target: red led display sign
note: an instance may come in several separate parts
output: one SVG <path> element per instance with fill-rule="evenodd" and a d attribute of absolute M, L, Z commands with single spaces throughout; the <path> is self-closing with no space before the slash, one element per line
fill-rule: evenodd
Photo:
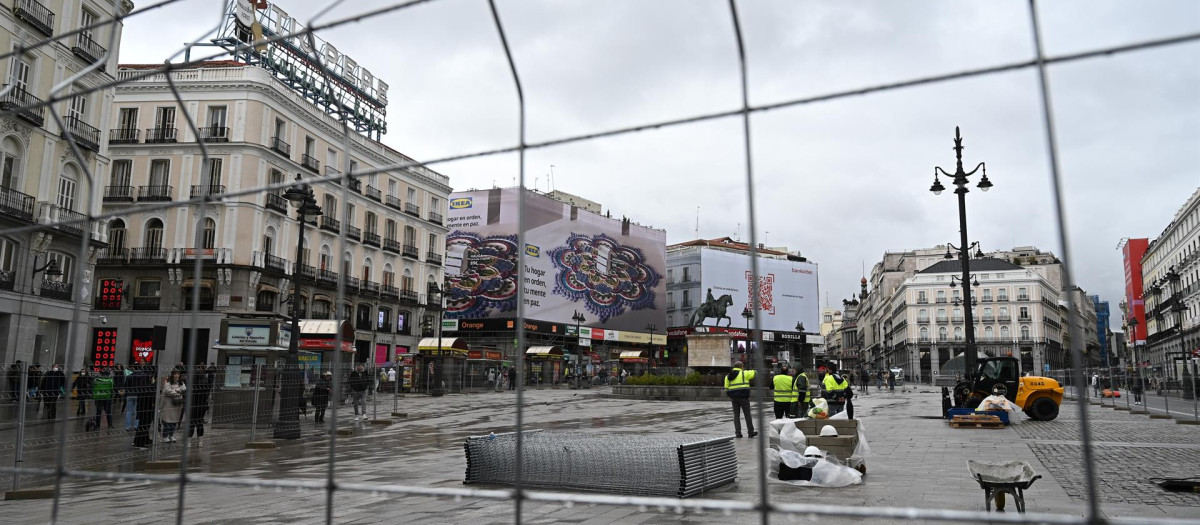
<path fill-rule="evenodd" d="M 108 310 L 119 310 L 121 306 L 123 294 L 123 283 L 119 280 L 109 279 L 101 280 L 97 305 L 97 309 Z"/>
<path fill-rule="evenodd" d="M 144 339 L 134 338 L 131 343 L 131 347 L 134 363 L 140 364 L 145 363 L 153 363 L 154 353 L 152 339 Z"/>
<path fill-rule="evenodd" d="M 100 328 L 94 329 L 93 347 L 91 363 L 96 367 L 111 367 L 115 365 L 115 359 L 118 329 Z"/>

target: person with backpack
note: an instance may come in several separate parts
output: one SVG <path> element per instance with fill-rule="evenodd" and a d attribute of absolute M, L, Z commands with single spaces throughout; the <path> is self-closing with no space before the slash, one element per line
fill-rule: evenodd
<path fill-rule="evenodd" d="M 72 384 L 72 390 L 74 390 L 78 405 L 76 415 L 84 417 L 87 413 L 87 400 L 91 399 L 93 380 L 93 376 L 85 366 L 76 377 Z"/>
<path fill-rule="evenodd" d="M 109 370 L 105 369 L 100 373 L 102 374 L 93 381 L 91 396 L 95 404 L 95 414 L 92 420 L 92 430 L 99 430 L 101 414 L 105 415 L 108 428 L 112 428 L 113 424 L 112 419 L 112 400 L 114 392 L 114 381 Z"/>

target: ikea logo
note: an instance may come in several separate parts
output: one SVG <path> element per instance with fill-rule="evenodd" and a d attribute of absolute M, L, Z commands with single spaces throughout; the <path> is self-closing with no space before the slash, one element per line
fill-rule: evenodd
<path fill-rule="evenodd" d="M 450 209 L 467 209 L 472 207 L 473 200 L 470 196 L 465 198 L 459 198 L 451 199 L 449 203 Z"/>
<path fill-rule="evenodd" d="M 540 247 L 530 244 L 525 244 L 525 254 L 532 257 L 540 257 Z"/>

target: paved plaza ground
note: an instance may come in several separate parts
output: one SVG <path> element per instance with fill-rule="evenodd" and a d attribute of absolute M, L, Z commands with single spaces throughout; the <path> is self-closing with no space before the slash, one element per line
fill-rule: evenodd
<path fill-rule="evenodd" d="M 983 510 L 982 490 L 967 476 L 966 459 L 1029 461 L 1043 477 L 1026 494 L 1029 511 L 1082 515 L 1085 491 L 1078 438 L 1078 411 L 1069 403 L 1055 422 L 1026 422 L 1003 429 L 951 429 L 939 418 L 940 395 L 928 386 L 915 390 L 862 394 L 855 402 L 873 452 L 863 484 L 842 488 L 806 488 L 771 482 L 768 497 L 777 502 Z M 462 441 L 466 436 L 511 431 L 516 419 L 513 392 L 428 397 L 408 396 L 398 400 L 409 416 L 385 427 L 345 421 L 354 434 L 336 442 L 337 482 L 391 484 L 425 487 L 461 487 L 465 469 Z M 1200 494 L 1169 493 L 1158 488 L 1147 478 L 1194 476 L 1200 463 L 1200 428 L 1108 408 L 1092 407 L 1103 512 L 1108 516 L 1200 518 Z M 728 402 L 634 401 L 607 397 L 608 388 L 584 390 L 535 390 L 526 393 L 525 420 L 530 428 L 559 429 L 610 434 L 614 442 L 631 433 L 733 434 Z M 304 438 L 267 451 L 243 449 L 245 430 L 217 430 L 205 448 L 197 450 L 193 473 L 242 478 L 321 480 L 326 476 L 328 441 L 324 430 L 306 425 Z M 190 484 L 186 490 L 185 523 L 310 523 L 324 520 L 325 492 Z M 336 523 L 512 523 L 514 518 L 512 502 L 361 493 L 339 491 L 333 496 Z M 72 480 L 65 483 L 60 513 L 61 523 L 144 523 L 174 520 L 178 493 L 177 484 Z M 726 523 L 757 519 L 756 515 L 730 516 L 717 512 L 677 514 L 673 509 L 527 503 L 521 520 L 526 523 L 646 523 L 679 522 Z M 68 449 L 68 464 L 107 470 L 142 471 L 147 453 L 127 450 L 127 436 L 118 430 L 114 435 Z M 705 494 L 706 498 L 757 501 L 756 440 L 738 439 L 739 481 Z M 9 524 L 48 521 L 51 503 L 46 500 L 0 502 L 0 513 Z M 889 521 L 818 518 L 820 523 L 885 523 Z M 380 414 L 390 413 L 393 399 L 380 395 Z M 809 518 L 782 516 L 774 521 L 788 523 Z M 169 457 L 176 453 L 167 448 L 160 456 Z"/>

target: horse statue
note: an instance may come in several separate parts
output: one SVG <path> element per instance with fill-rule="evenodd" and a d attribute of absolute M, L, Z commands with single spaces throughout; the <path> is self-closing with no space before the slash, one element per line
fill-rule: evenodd
<path fill-rule="evenodd" d="M 719 322 L 722 318 L 727 321 L 727 326 L 731 325 L 731 318 L 726 314 L 727 308 L 733 304 L 733 298 L 728 294 L 724 294 L 712 301 L 708 301 L 699 305 L 689 321 L 690 326 L 702 326 L 707 318 L 713 318 L 717 320 L 715 326 L 719 326 Z"/>

